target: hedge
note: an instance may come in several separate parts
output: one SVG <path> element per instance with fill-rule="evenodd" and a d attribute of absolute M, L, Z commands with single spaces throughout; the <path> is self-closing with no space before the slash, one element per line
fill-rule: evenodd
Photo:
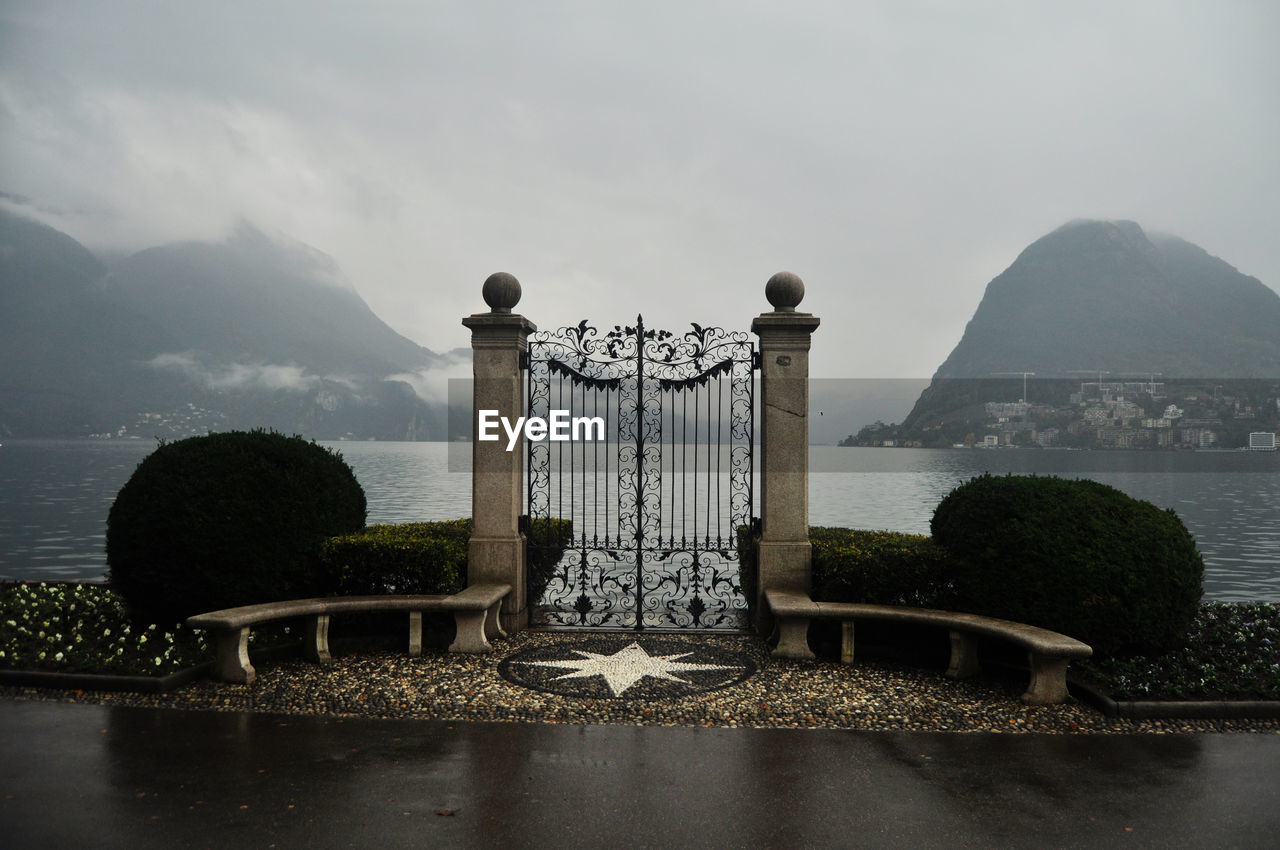
<path fill-rule="evenodd" d="M 812 598 L 821 601 L 859 602 L 941 608 L 949 606 L 954 592 L 949 562 L 944 551 L 925 536 L 886 531 L 857 530 L 848 528 L 814 526 L 809 529 L 812 557 Z M 757 578 L 756 547 L 760 538 L 744 526 L 739 529 L 739 558 L 742 586 L 754 611 Z"/>
<path fill-rule="evenodd" d="M 947 608 L 953 603 L 954 588 L 950 562 L 944 550 L 927 536 L 885 531 L 856 530 L 838 527 L 812 527 L 809 534 L 812 547 L 812 598 L 819 601 L 868 603 L 931 608 Z"/>
<path fill-rule="evenodd" d="M 320 558 L 326 569 L 330 585 L 336 594 L 346 596 L 393 594 L 454 594 L 465 586 L 471 520 L 453 520 L 442 522 L 371 525 L 355 533 L 332 537 L 321 545 Z"/>
<path fill-rule="evenodd" d="M 461 590 L 467 583 L 468 544 L 473 526 L 470 517 L 446 521 L 370 526 L 356 533 L 334 537 L 324 542 L 319 553 L 337 595 L 417 594 L 449 594 Z M 528 597 L 531 604 L 539 598 L 571 537 L 573 525 L 567 520 L 546 519 L 533 522 L 528 532 L 530 543 L 529 552 Z"/>

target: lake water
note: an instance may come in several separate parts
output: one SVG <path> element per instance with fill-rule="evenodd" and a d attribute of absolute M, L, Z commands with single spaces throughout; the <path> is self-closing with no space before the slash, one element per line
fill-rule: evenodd
<path fill-rule="evenodd" d="M 1280 453 L 1214 452 L 1094 452 L 1011 450 L 928 450 L 811 447 L 810 523 L 926 533 L 934 505 L 955 486 L 982 472 L 1088 477 L 1176 511 L 1195 537 L 1206 562 L 1205 599 L 1221 601 L 1280 601 Z M 154 444 L 149 441 L 12 441 L 0 446 L 0 579 L 100 580 L 105 572 L 105 518 L 116 493 Z M 455 518 L 470 513 L 470 476 L 465 472 L 450 472 L 448 443 L 329 443 L 343 453 L 366 491 L 371 524 Z"/>

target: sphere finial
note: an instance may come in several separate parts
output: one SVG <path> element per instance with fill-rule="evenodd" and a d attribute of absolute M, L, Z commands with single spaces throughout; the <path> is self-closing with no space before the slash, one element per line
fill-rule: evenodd
<path fill-rule="evenodd" d="M 518 281 L 513 275 L 503 272 L 498 272 L 489 276 L 485 281 L 482 288 L 482 297 L 493 313 L 510 313 L 519 301 L 521 297 L 521 287 Z"/>
<path fill-rule="evenodd" d="M 765 296 L 776 312 L 794 312 L 804 296 L 804 285 L 800 277 L 790 272 L 782 271 L 773 275 L 768 281 L 765 288 Z"/>

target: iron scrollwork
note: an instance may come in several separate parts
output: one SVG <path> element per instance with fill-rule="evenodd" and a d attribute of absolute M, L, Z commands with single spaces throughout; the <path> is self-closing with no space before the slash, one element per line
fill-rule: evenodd
<path fill-rule="evenodd" d="M 548 418 L 552 410 L 566 409 L 584 417 L 600 415 L 608 425 L 605 444 L 528 442 L 528 508 L 531 521 L 569 520 L 574 526 L 559 561 L 533 584 L 544 588 L 540 599 L 531 599 L 531 620 L 544 626 L 652 629 L 741 629 L 747 627 L 747 608 L 737 550 L 738 530 L 751 523 L 753 480 L 753 343 L 746 333 L 696 325 L 683 335 L 646 327 L 641 316 L 634 325 L 618 326 L 603 334 L 586 322 L 529 337 L 528 415 Z"/>

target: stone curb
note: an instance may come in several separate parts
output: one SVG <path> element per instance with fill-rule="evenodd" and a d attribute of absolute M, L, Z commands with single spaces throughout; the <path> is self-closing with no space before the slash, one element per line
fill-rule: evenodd
<path fill-rule="evenodd" d="M 1078 700 L 1095 708 L 1106 716 L 1138 720 L 1156 719 L 1257 720 L 1280 719 L 1280 700 L 1174 700 L 1118 701 L 1096 684 L 1073 676 L 1069 671 L 1067 679 L 1069 693 Z M 1025 673 L 1026 668 L 1017 664 L 996 660 L 983 666 Z"/>
<path fill-rule="evenodd" d="M 15 670 L 0 670 L 0 686 L 34 687 L 69 690 L 118 691 L 145 693 L 165 693 L 184 686 L 208 673 L 212 666 L 211 661 L 197 666 L 183 669 L 162 677 L 135 675 L 122 675 Z"/>
<path fill-rule="evenodd" d="M 0 686 L 33 687 L 68 690 L 156 693 L 170 692 L 208 675 L 214 665 L 211 661 L 173 672 L 166 676 L 125 675 L 18 670 L 0 670 Z M 267 662 L 299 655 L 299 646 L 289 644 L 255 649 L 251 652 L 255 659 Z"/>
<path fill-rule="evenodd" d="M 1070 691 L 1109 716 L 1131 719 L 1280 719 L 1280 701 L 1254 700 L 1118 701 L 1094 685 L 1069 677 L 1068 682 Z"/>

